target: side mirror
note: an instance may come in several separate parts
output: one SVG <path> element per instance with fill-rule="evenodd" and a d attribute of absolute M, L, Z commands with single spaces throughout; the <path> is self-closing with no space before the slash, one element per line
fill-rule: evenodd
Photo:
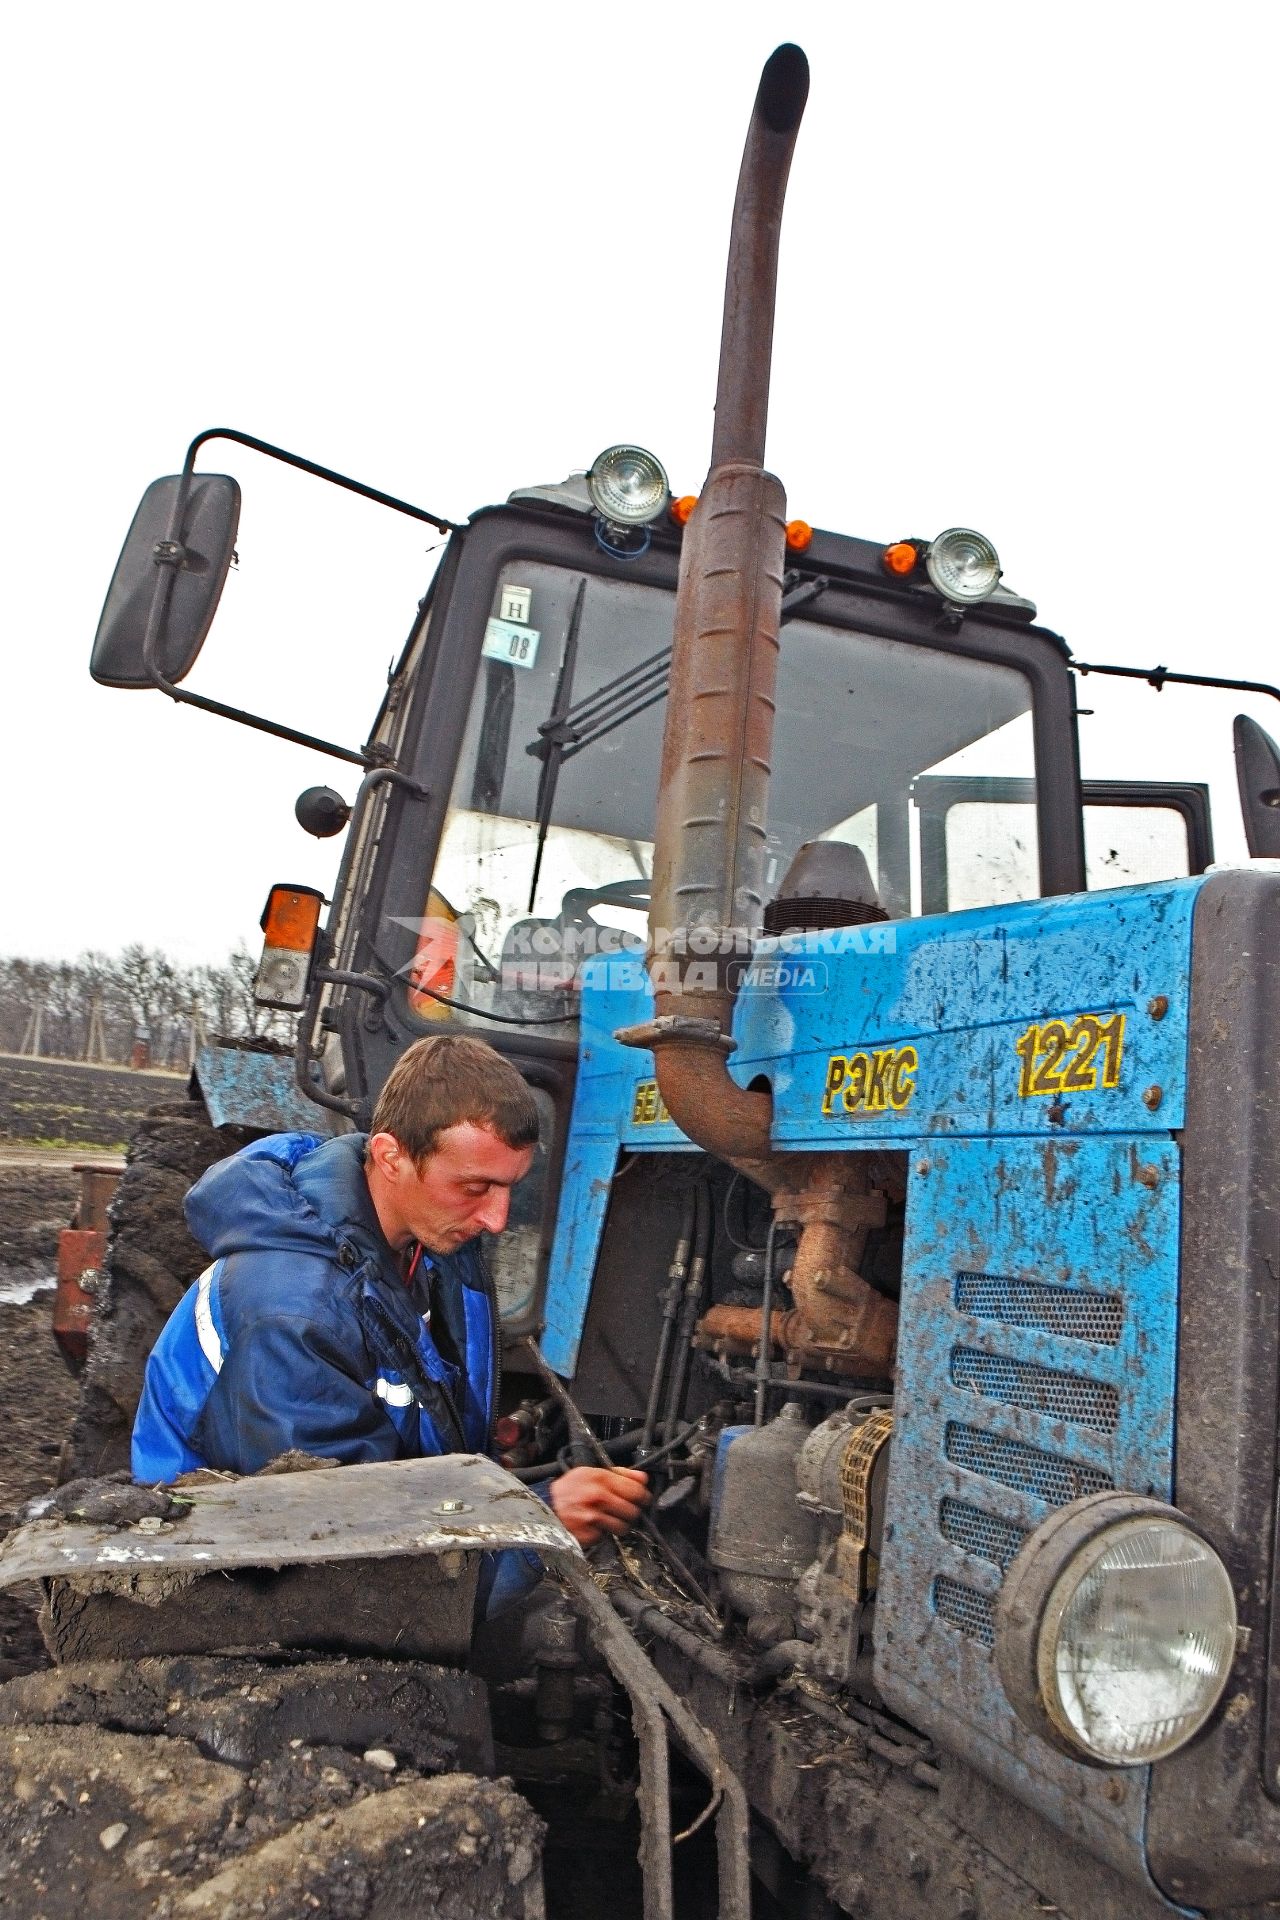
<path fill-rule="evenodd" d="M 1234 720 L 1233 735 L 1238 784 L 1248 850 L 1252 857 L 1280 858 L 1280 751 L 1270 736 L 1248 716 L 1240 715 Z"/>
<path fill-rule="evenodd" d="M 322 839 L 334 836 L 343 830 L 351 816 L 351 808 L 335 790 L 326 786 L 314 786 L 303 791 L 295 803 L 295 816 L 299 824 L 307 833 Z"/>
<path fill-rule="evenodd" d="M 147 489 L 132 522 L 107 593 L 89 661 L 92 677 L 102 684 L 125 688 L 146 688 L 157 684 L 145 660 L 145 642 L 155 596 L 160 594 L 160 624 L 153 658 L 162 676 L 174 684 L 184 679 L 195 663 L 214 616 L 232 558 L 240 511 L 240 488 L 228 475 L 191 473 L 181 524 L 171 546 L 170 528 L 181 476 L 173 475 L 156 480 Z"/>

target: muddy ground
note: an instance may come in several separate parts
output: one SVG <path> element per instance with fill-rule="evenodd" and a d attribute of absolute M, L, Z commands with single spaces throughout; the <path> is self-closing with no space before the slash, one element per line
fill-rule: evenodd
<path fill-rule="evenodd" d="M 0 1409 L 0 1528 L 7 1531 L 14 1509 L 54 1483 L 62 1437 L 69 1426 L 77 1389 L 51 1333 L 51 1318 L 58 1233 L 71 1221 L 80 1184 L 68 1161 L 65 1165 L 43 1161 L 17 1167 L 0 1166 Z M 22 1589 L 0 1593 L 0 1681 L 46 1664 L 46 1658 L 35 1620 L 38 1591 Z"/>
<path fill-rule="evenodd" d="M 469 1694 L 478 1681 L 424 1664 L 282 1655 L 237 1663 L 187 1656 L 51 1665 L 37 1623 L 42 1591 L 35 1585 L 0 1592 L 0 1920 L 178 1920 L 178 1916 L 261 1915 L 266 1920 L 401 1920 L 406 1911 L 466 1920 L 639 1920 L 634 1804 L 604 1821 L 586 1816 L 542 1855 L 542 1813 L 563 1817 L 562 1793 L 583 1790 L 549 1772 L 538 1789 L 474 1776 L 494 1767 L 487 1716 Z M 80 1185 L 69 1153 L 0 1167 L 0 1536 L 24 1501 L 52 1487 L 78 1390 L 50 1331 L 57 1238 L 75 1210 Z M 691 1915 L 712 1911 L 698 1898 L 684 1909 Z"/>
<path fill-rule="evenodd" d="M 77 1147 L 93 1146 L 120 1152 L 146 1110 L 157 1102 L 175 1097 L 185 1083 L 186 1075 L 0 1054 L 0 1141 L 26 1141 Z"/>
<path fill-rule="evenodd" d="M 101 1920 L 257 1913 L 271 1920 L 371 1920 L 424 1911 L 448 1920 L 542 1920 L 541 1821 L 508 1784 L 468 1776 L 493 1764 L 481 1688 L 468 1676 L 375 1661 L 244 1661 L 229 1676 L 227 1663 L 196 1658 L 90 1662 L 60 1671 L 50 1664 L 36 1620 L 42 1593 L 35 1584 L 0 1593 L 0 1916 L 5 1920 L 60 1920 L 79 1912 Z M 58 1233 L 71 1221 L 80 1189 L 70 1153 L 0 1167 L 0 1531 L 6 1534 L 20 1505 L 52 1486 L 78 1388 L 53 1339 L 50 1325 Z"/>

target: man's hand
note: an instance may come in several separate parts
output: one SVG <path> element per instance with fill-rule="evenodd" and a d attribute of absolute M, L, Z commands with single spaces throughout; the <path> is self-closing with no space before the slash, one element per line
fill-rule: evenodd
<path fill-rule="evenodd" d="M 591 1546 L 607 1534 L 620 1535 L 635 1525 L 649 1499 L 646 1473 L 634 1469 L 579 1467 L 570 1470 L 551 1481 L 550 1506 L 566 1529 L 583 1549 Z"/>

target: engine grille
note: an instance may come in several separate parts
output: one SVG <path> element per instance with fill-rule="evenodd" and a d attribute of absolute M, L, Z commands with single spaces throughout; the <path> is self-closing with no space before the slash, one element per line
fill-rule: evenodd
<path fill-rule="evenodd" d="M 913 1172 L 908 1194 L 895 1415 L 877 1609 L 876 1678 L 889 1705 L 1019 1793 L 1044 1794 L 1042 1812 L 1069 1782 L 1072 1808 L 1093 1790 L 1074 1761 L 1037 1751 L 1033 1785 L 1018 1726 L 995 1665 L 996 1624 L 1002 1584 L 1025 1541 L 1057 1507 L 1111 1488 L 1171 1498 L 1180 1217 L 1177 1144 L 1117 1135 L 1048 1143 L 1041 1139 L 932 1140 Z"/>
<path fill-rule="evenodd" d="M 934 1609 L 939 1618 L 988 1648 L 993 1648 L 995 1643 L 995 1624 L 994 1603 L 990 1597 L 948 1576 L 940 1575 L 934 1579 L 932 1597 Z"/>
<path fill-rule="evenodd" d="M 1070 1289 L 1038 1281 L 989 1273 L 960 1271 L 955 1277 L 955 1305 L 959 1312 L 1019 1327 L 1115 1346 L 1121 1338 L 1124 1316 L 1121 1296 L 1084 1289 Z"/>
<path fill-rule="evenodd" d="M 946 1428 L 944 1450 L 946 1459 L 974 1473 L 1043 1501 L 1053 1508 L 1085 1495 L 1110 1488 L 1114 1483 L 1110 1475 L 1086 1464 L 1047 1453 L 1005 1436 L 949 1421 Z"/>
<path fill-rule="evenodd" d="M 962 1500 L 946 1495 L 939 1508 L 939 1529 L 943 1538 L 969 1554 L 1007 1570 L 1027 1536 L 1026 1530 Z"/>
<path fill-rule="evenodd" d="M 1114 1433 L 1119 1419 L 1119 1389 L 1106 1382 L 1019 1361 L 1008 1356 L 958 1346 L 952 1350 L 951 1376 L 956 1385 L 991 1399 L 1044 1414 L 1050 1418 L 1087 1427 L 1100 1433 Z"/>

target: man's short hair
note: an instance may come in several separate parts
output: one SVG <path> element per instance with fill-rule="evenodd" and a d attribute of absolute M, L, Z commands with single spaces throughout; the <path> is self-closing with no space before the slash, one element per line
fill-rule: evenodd
<path fill-rule="evenodd" d="M 531 1091 L 517 1069 L 491 1046 L 476 1037 L 455 1033 L 427 1037 L 412 1044 L 394 1065 L 378 1098 L 371 1125 L 371 1133 L 392 1133 L 417 1164 L 435 1150 L 440 1133 L 464 1122 L 488 1129 L 509 1148 L 520 1149 L 537 1144 L 539 1134 L 538 1112 Z"/>

